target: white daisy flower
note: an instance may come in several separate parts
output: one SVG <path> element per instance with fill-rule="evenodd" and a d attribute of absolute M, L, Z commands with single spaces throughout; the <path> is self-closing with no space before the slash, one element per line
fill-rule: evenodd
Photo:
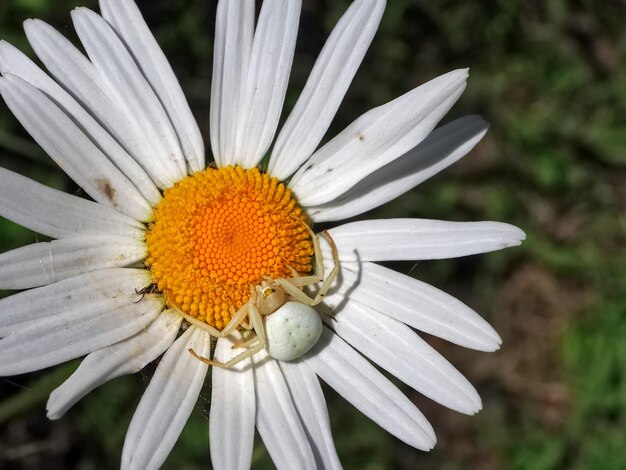
<path fill-rule="evenodd" d="M 370 110 L 320 148 L 321 142 L 378 27 L 386 1 L 355 0 L 330 35 L 293 110 L 277 134 L 297 36 L 300 0 L 264 0 L 256 22 L 254 0 L 222 1 L 218 4 L 209 133 L 215 165 L 206 165 L 203 140 L 182 91 L 166 59 L 132 0 L 100 0 L 101 16 L 83 7 L 72 11 L 72 19 L 87 56 L 46 23 L 35 19 L 24 22 L 27 37 L 50 76 L 7 42 L 0 43 L 0 92 L 8 107 L 38 143 L 94 201 L 59 192 L 4 169 L 0 170 L 0 215 L 56 240 L 27 246 L 0 255 L 0 289 L 25 290 L 0 301 L 0 376 L 23 374 L 87 355 L 75 373 L 49 397 L 48 417 L 58 419 L 83 396 L 114 377 L 135 372 L 164 354 L 131 422 L 122 453 L 122 468 L 157 468 L 165 461 L 194 407 L 211 365 L 210 447 L 214 468 L 243 469 L 250 467 L 255 426 L 277 468 L 340 468 L 319 378 L 390 433 L 415 448 L 427 450 L 435 445 L 435 433 L 425 417 L 370 361 L 441 405 L 471 415 L 482 408 L 478 393 L 461 374 L 412 330 L 420 330 L 466 347 L 486 351 L 498 350 L 500 337 L 476 312 L 440 290 L 375 263 L 380 261 L 440 259 L 481 253 L 521 244 L 525 233 L 510 225 L 493 222 L 462 223 L 417 219 L 369 220 L 334 226 L 316 237 L 309 226 L 350 218 L 390 201 L 464 156 L 483 137 L 488 125 L 477 116 L 464 117 L 433 130 L 464 90 L 468 71 L 459 69 L 437 78 L 380 107 Z"/>

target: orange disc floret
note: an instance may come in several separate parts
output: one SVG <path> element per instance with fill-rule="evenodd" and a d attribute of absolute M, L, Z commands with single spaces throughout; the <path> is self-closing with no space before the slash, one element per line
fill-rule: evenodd
<path fill-rule="evenodd" d="M 304 214 L 285 185 L 254 168 L 245 170 L 239 166 L 217 169 L 209 168 L 184 179 L 165 191 L 163 199 L 154 209 L 153 219 L 146 236 L 148 251 L 146 264 L 152 272 L 159 289 L 165 296 L 169 305 L 218 329 L 222 329 L 234 313 L 250 299 L 250 286 L 255 286 L 268 277 L 274 279 L 294 276 L 292 269 L 302 275 L 310 272 L 313 249 Z"/>

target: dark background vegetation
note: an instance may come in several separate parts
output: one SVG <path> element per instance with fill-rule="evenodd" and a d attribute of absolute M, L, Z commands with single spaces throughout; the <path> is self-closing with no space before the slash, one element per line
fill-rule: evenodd
<path fill-rule="evenodd" d="M 456 260 L 399 264 L 393 267 L 449 291 L 483 314 L 504 338 L 501 350 L 491 354 L 468 351 L 431 337 L 427 339 L 469 377 L 483 397 L 484 411 L 470 418 L 448 410 L 407 389 L 407 393 L 433 423 L 440 442 L 432 453 L 417 452 L 392 438 L 330 390 L 326 390 L 334 434 L 341 459 L 347 469 L 591 469 L 626 469 L 626 158 L 625 1 L 595 0 L 466 1 L 390 0 L 379 33 L 344 102 L 329 135 L 333 135 L 367 109 L 383 103 L 440 74 L 459 67 L 471 67 L 467 90 L 445 121 L 465 114 L 481 113 L 492 127 L 477 149 L 453 167 L 370 215 L 377 217 L 411 216 L 454 220 L 498 220 L 517 224 L 529 235 L 522 248 Z M 113 381 L 89 395 L 58 422 L 45 419 L 46 395 L 78 365 L 73 363 L 37 373 L 0 380 L 0 468 L 117 468 L 127 424 L 154 369 Z M 208 143 L 208 116 L 215 1 L 143 0 L 139 5 L 180 79 Z M 0 165 L 73 193 L 78 189 L 43 155 L 4 106 L 0 103 Z M 320 48 L 349 0 L 304 0 L 298 48 L 286 108 L 292 107 Z M 0 5 L 0 36 L 31 54 L 20 25 L 28 17 L 40 17 L 75 39 L 68 12 L 78 4 L 97 9 L 95 0 L 1 0 Z M 208 385 L 165 468 L 208 468 L 208 414 L 210 389 Z M 0 219 L 0 252 L 37 240 L 36 234 Z M 273 468 L 261 443 L 255 447 L 253 468 Z"/>

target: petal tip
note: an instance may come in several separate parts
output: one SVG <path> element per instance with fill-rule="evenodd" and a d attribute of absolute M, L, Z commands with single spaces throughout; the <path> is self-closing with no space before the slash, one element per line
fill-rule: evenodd
<path fill-rule="evenodd" d="M 477 351 L 486 352 L 494 352 L 500 349 L 502 341 L 495 329 L 485 322 L 484 326 L 480 334 L 472 337 L 471 339 L 471 343 L 464 346 Z"/>
<path fill-rule="evenodd" d="M 423 447 L 423 450 L 427 452 L 433 450 L 437 443 L 437 439 L 436 436 L 433 431 L 433 434 L 428 436 L 428 439 Z"/>
<path fill-rule="evenodd" d="M 82 6 L 78 6 L 71 10 L 70 15 L 71 15 L 73 19 L 75 15 L 95 15 L 100 16 L 97 13 L 90 9 L 86 7 Z"/>
<path fill-rule="evenodd" d="M 479 397 L 478 401 L 474 400 L 466 402 L 463 406 L 458 406 L 455 408 L 448 408 L 457 412 L 467 416 L 474 416 L 482 410 L 482 403 Z"/>
<path fill-rule="evenodd" d="M 526 233 L 521 229 L 511 224 L 505 223 L 498 223 L 501 227 L 501 238 L 502 248 L 517 246 L 521 245 L 526 238 Z"/>
<path fill-rule="evenodd" d="M 473 406 L 471 410 L 471 415 L 474 415 L 478 413 L 483 409 L 483 405 L 482 400 L 480 396 L 476 390 L 474 388 L 474 392 L 472 396 L 472 404 Z"/>
<path fill-rule="evenodd" d="M 36 27 L 39 27 L 46 24 L 45 22 L 39 19 L 35 18 L 29 18 L 23 21 L 23 25 L 24 29 Z"/>
<path fill-rule="evenodd" d="M 502 339 L 496 331 L 492 329 L 489 333 L 490 333 L 487 341 L 483 350 L 485 352 L 494 352 L 498 351 L 501 347 L 502 343 Z"/>
<path fill-rule="evenodd" d="M 469 76 L 469 68 L 459 68 L 461 69 L 456 69 L 454 72 L 462 79 L 465 81 Z"/>
<path fill-rule="evenodd" d="M 55 401 L 55 392 L 53 391 L 48 400 L 46 406 L 46 415 L 49 420 L 57 420 L 61 418 L 63 414 L 54 403 Z"/>
<path fill-rule="evenodd" d="M 481 115 L 477 114 L 469 114 L 471 115 L 467 115 L 464 119 L 466 119 L 474 125 L 478 127 L 483 128 L 486 130 L 490 127 L 490 123 Z"/>
<path fill-rule="evenodd" d="M 49 420 L 54 421 L 58 420 L 62 418 L 62 414 L 59 413 L 54 410 L 48 410 L 46 416 Z"/>
<path fill-rule="evenodd" d="M 520 246 L 526 239 L 526 233 L 522 230 L 517 227 L 513 226 L 515 230 L 513 232 L 513 236 L 511 240 L 511 245 L 509 246 Z"/>

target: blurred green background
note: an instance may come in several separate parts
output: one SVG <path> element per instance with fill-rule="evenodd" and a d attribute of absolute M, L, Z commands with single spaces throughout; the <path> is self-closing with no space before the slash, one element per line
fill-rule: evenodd
<path fill-rule="evenodd" d="M 519 225 L 529 236 L 522 247 L 498 253 L 446 261 L 394 264 L 395 268 L 446 290 L 483 314 L 502 335 L 502 350 L 491 354 L 468 351 L 433 338 L 426 338 L 471 380 L 483 397 L 484 411 L 469 418 L 434 404 L 410 389 L 404 389 L 432 422 L 440 441 L 433 452 L 421 453 L 395 440 L 326 388 L 334 434 L 340 456 L 346 469 L 626 469 L 626 99 L 626 4 L 623 0 L 467 1 L 389 0 L 383 23 L 330 131 L 331 137 L 365 110 L 385 102 L 438 75 L 455 68 L 471 67 L 467 90 L 444 122 L 465 114 L 479 113 L 492 123 L 488 135 L 468 157 L 397 200 L 373 212 L 374 217 L 410 216 L 454 220 L 499 220 Z M 74 370 L 77 362 L 40 372 L 0 380 L 0 468 L 117 468 L 127 425 L 155 367 L 150 365 L 143 373 L 115 380 L 86 397 L 59 422 L 45 419 L 45 403 L 48 393 Z M 183 85 L 208 144 L 208 116 L 215 1 L 144 0 L 139 5 Z M 75 194 L 79 190 L 34 144 L 2 102 L 0 106 L 0 165 Z M 304 0 L 298 47 L 286 107 L 293 106 L 314 61 L 334 23 L 349 4 L 349 0 Z M 31 54 L 20 24 L 28 17 L 41 17 L 75 40 L 68 12 L 79 4 L 97 9 L 95 0 L 1 0 L 0 5 L 0 37 Z M 210 389 L 208 384 L 165 468 L 208 468 L 208 418 Z M 42 239 L 38 235 L 0 219 L 0 252 Z M 254 468 L 273 468 L 261 443 L 255 447 Z"/>

